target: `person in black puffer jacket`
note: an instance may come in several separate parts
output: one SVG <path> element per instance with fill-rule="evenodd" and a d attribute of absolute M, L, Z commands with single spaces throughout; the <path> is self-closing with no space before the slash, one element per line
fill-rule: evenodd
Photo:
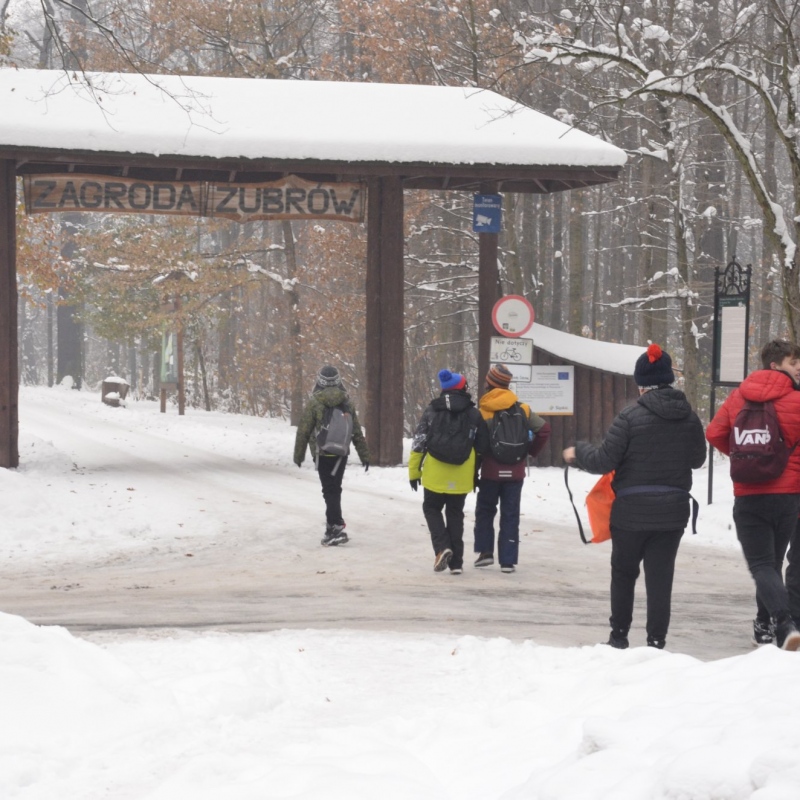
<path fill-rule="evenodd" d="M 628 648 L 628 633 L 632 620 L 635 585 L 643 561 L 647 598 L 647 645 L 664 648 L 669 625 L 675 560 L 682 535 L 690 516 L 690 491 L 692 487 L 692 470 L 703 466 L 706 456 L 706 444 L 702 424 L 683 393 L 672 386 L 675 380 L 670 355 L 653 343 L 635 364 L 634 378 L 640 390 L 639 400 L 619 413 L 599 447 L 582 441 L 563 451 L 564 460 L 596 475 L 615 471 L 612 486 L 617 496 L 612 507 L 610 523 L 612 543 L 611 566 L 611 632 L 608 644 L 621 649 Z"/>

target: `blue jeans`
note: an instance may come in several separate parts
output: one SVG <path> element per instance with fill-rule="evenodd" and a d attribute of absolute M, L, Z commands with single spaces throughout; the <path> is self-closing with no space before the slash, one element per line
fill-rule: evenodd
<path fill-rule="evenodd" d="M 500 509 L 500 516 L 498 538 L 498 557 L 500 565 L 516 565 L 518 561 L 520 504 L 523 481 L 496 481 L 480 479 L 476 503 L 474 535 L 474 549 L 476 553 L 494 553 L 494 521 L 499 501 Z"/>

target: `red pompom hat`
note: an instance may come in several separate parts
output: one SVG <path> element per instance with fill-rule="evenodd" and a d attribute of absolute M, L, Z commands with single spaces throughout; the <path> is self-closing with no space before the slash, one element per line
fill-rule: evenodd
<path fill-rule="evenodd" d="M 657 344 L 653 343 L 647 349 L 637 360 L 634 372 L 634 380 L 639 387 L 648 387 L 675 383 L 675 377 L 672 367 L 671 356 Z"/>

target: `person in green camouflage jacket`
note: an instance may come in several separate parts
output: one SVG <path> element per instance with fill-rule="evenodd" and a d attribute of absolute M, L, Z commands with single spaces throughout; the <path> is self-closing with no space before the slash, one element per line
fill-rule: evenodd
<path fill-rule="evenodd" d="M 332 455 L 324 452 L 317 453 L 317 442 L 316 437 L 322 426 L 326 408 L 341 407 L 350 413 L 352 420 L 352 443 L 366 472 L 369 467 L 370 457 L 366 441 L 354 408 L 343 386 L 339 372 L 334 366 L 325 365 L 318 373 L 315 386 L 297 429 L 293 461 L 300 468 L 308 446 L 315 461 L 326 506 L 326 524 L 325 535 L 321 542 L 322 546 L 333 546 L 345 543 L 349 540 L 341 507 L 342 483 L 348 457 Z"/>

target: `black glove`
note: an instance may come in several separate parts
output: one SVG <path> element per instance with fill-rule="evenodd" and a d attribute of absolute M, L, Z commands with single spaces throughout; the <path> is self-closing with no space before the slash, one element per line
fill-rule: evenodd
<path fill-rule="evenodd" d="M 370 465 L 368 461 L 364 462 L 363 463 L 365 473 L 368 472 L 369 468 Z"/>
<path fill-rule="evenodd" d="M 409 480 L 412 490 L 416 492 L 418 489 L 419 483 L 419 479 Z"/>

